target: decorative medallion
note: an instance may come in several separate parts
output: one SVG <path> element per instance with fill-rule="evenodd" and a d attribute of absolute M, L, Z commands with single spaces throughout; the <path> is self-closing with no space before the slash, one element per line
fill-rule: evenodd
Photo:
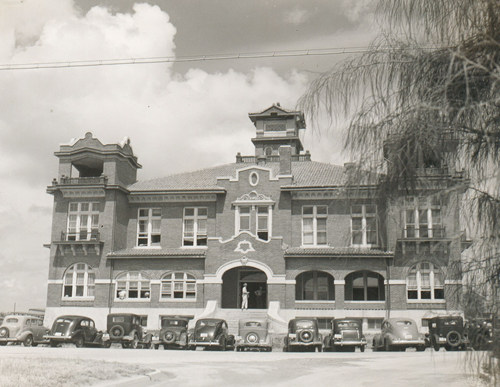
<path fill-rule="evenodd" d="M 255 250 L 250 242 L 246 240 L 239 242 L 236 249 L 233 251 L 238 252 L 240 252 L 244 254 L 248 253 L 246 252 L 251 252 L 255 251 Z"/>

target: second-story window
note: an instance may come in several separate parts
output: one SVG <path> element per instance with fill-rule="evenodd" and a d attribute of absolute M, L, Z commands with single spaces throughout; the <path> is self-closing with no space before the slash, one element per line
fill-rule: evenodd
<path fill-rule="evenodd" d="M 183 232 L 183 246 L 207 246 L 207 215 L 208 211 L 206 207 L 188 207 L 184 209 Z"/>
<path fill-rule="evenodd" d="M 440 201 L 436 198 L 429 199 L 424 197 L 425 198 L 410 198 L 405 200 L 405 209 L 403 213 L 405 229 L 404 230 L 404 238 L 435 238 L 442 237 L 444 233 L 443 232 L 441 216 Z"/>
<path fill-rule="evenodd" d="M 89 240 L 98 239 L 99 219 L 99 203 L 95 202 L 74 202 L 69 203 L 68 218 L 66 240 L 70 241 Z"/>
<path fill-rule="evenodd" d="M 270 237 L 270 221 L 271 211 L 270 206 L 251 205 L 247 206 L 243 205 L 244 206 L 237 206 L 237 232 L 247 231 L 255 234 L 260 240 L 268 241 Z"/>
<path fill-rule="evenodd" d="M 327 206 L 302 206 L 302 245 L 327 245 L 327 217 L 328 213 Z"/>
<path fill-rule="evenodd" d="M 138 219 L 137 242 L 137 246 L 141 247 L 154 246 L 160 246 L 161 238 L 161 208 L 143 208 L 138 210 Z"/>
<path fill-rule="evenodd" d="M 351 244 L 354 246 L 376 246 L 378 238 L 377 233 L 377 210 L 376 205 L 372 204 L 351 205 Z"/>

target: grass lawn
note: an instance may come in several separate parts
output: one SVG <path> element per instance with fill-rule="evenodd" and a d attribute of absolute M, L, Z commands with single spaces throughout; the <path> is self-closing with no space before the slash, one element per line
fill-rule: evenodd
<path fill-rule="evenodd" d="M 145 368 L 136 365 L 99 361 L 83 360 L 33 358 L 0 359 L 0 386 L 5 387 L 44 386 L 87 386 L 113 379 L 143 375 L 153 371 L 152 369 Z"/>

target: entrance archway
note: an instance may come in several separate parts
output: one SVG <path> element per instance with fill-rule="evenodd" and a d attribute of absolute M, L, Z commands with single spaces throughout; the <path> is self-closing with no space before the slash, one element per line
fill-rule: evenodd
<path fill-rule="evenodd" d="M 241 296 L 243 284 L 247 283 L 247 290 L 249 291 L 248 308 L 251 309 L 267 309 L 267 276 L 265 272 L 257 268 L 247 266 L 243 266 L 233 268 L 225 272 L 222 277 L 222 287 L 221 308 L 241 308 Z"/>

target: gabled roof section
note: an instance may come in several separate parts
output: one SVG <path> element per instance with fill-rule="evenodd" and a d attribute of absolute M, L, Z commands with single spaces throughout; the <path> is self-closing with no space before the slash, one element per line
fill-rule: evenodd
<path fill-rule="evenodd" d="M 155 179 L 140 181 L 128 187 L 131 192 L 172 191 L 222 190 L 225 188 L 217 185 L 217 178 L 225 177 L 236 178 L 238 170 L 247 169 L 252 166 L 269 168 L 272 172 L 272 176 L 278 176 L 280 167 L 279 162 L 266 162 L 264 165 L 233 163 L 191 172 L 177 174 Z M 345 185 L 346 179 L 345 168 L 341 166 L 318 162 L 310 161 L 306 162 L 298 161 L 292 161 L 291 166 L 293 178 L 293 183 L 287 187 L 296 188 L 313 188 L 336 187 Z"/>
<path fill-rule="evenodd" d="M 305 128 L 305 123 L 304 116 L 302 112 L 283 108 L 278 102 L 260 112 L 253 113 L 249 113 L 249 117 L 251 121 L 255 123 L 258 119 L 262 119 L 268 117 L 292 117 L 296 116 L 298 121 L 299 119 Z"/>

